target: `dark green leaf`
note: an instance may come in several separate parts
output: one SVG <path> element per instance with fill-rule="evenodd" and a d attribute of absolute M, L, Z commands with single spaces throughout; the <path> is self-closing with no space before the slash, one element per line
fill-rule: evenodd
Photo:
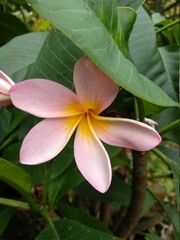
<path fill-rule="evenodd" d="M 73 207 L 68 204 L 61 201 L 58 205 L 58 208 L 61 214 L 61 216 L 77 221 L 87 226 L 103 232 L 110 233 L 111 233 L 105 225 L 94 217 L 91 216 L 86 213 L 78 208 Z"/>
<path fill-rule="evenodd" d="M 125 206 L 129 204 L 131 194 L 131 190 L 129 186 L 124 181 L 117 177 L 113 177 L 111 185 L 109 189 L 106 193 L 102 194 L 98 192 L 86 182 L 82 184 L 76 190 L 82 195 L 84 195 L 90 198 L 90 199 L 94 199 L 99 200 L 103 202 L 107 202 L 114 203 L 119 207 L 123 205 Z"/>
<path fill-rule="evenodd" d="M 7 207 L 3 208 L 0 208 L 0 236 L 2 235 L 6 228 L 14 212 L 14 209 L 12 208 Z"/>
<path fill-rule="evenodd" d="M 2 108 L 1 110 L 0 108 L 0 142 L 2 142 L 2 141 L 8 132 L 10 127 L 11 121 L 11 114 L 6 108 Z"/>
<path fill-rule="evenodd" d="M 151 79 L 165 91 L 169 96 L 175 100 L 177 100 L 178 90 L 178 84 L 179 64 L 179 52 L 178 47 L 174 46 L 169 46 L 167 47 L 163 47 L 156 49 L 155 50 L 147 69 L 145 75 Z"/>
<path fill-rule="evenodd" d="M 6 148 L 3 152 L 2 157 L 12 163 L 17 165 L 18 163 L 19 165 L 19 154 L 21 143 L 16 143 L 12 144 L 7 147 Z"/>
<path fill-rule="evenodd" d="M 65 170 L 67 171 L 63 171 L 63 173 L 58 176 L 57 176 L 51 180 L 49 187 L 49 190 L 48 195 L 50 204 L 52 208 L 54 208 L 61 197 L 65 195 L 68 192 L 79 185 L 81 183 L 85 180 L 84 179 L 77 168 L 77 166 L 73 163 L 72 165 Z"/>
<path fill-rule="evenodd" d="M 141 215 L 142 216 L 147 213 L 150 208 L 154 205 L 155 201 L 155 200 L 151 194 L 147 191 L 146 192 L 146 197 L 144 203 L 143 209 Z"/>
<path fill-rule="evenodd" d="M 19 35 L 25 34 L 25 33 L 29 32 L 27 28 L 22 21 L 15 16 L 7 13 L 0 13 L 0 31 L 1 35 L 0 42 L 0 46 L 1 46 L 6 43 L 13 38 Z"/>
<path fill-rule="evenodd" d="M 55 206 L 59 199 L 63 196 L 69 191 L 77 186 L 84 181 L 84 179 L 77 168 L 77 167 L 74 162 L 74 157 L 73 146 L 74 138 L 72 137 L 67 145 L 63 151 L 54 159 L 52 167 L 51 181 L 50 181 L 48 194 L 49 200 L 51 207 L 55 207 Z"/>
<path fill-rule="evenodd" d="M 105 26 L 101 19 L 98 19 L 95 12 L 89 7 L 88 2 L 73 0 L 66 1 L 60 0 L 52 0 L 52 2 L 36 0 L 31 0 L 29 1 L 35 9 L 52 23 L 56 27 L 60 30 L 76 45 L 82 50 L 103 70 L 118 84 L 133 94 L 155 104 L 165 106 L 177 106 L 177 104 L 164 94 L 162 90 L 149 80 L 143 81 L 140 77 L 133 64 L 129 60 L 125 58 Z M 105 14 L 110 11 L 106 7 L 110 6 L 104 1 L 103 13 Z"/>
<path fill-rule="evenodd" d="M 120 240 L 119 238 L 115 237 L 112 235 L 108 234 L 95 230 L 83 225 L 82 224 L 71 220 L 66 219 L 64 220 L 56 221 L 53 226 L 51 225 L 49 226 L 37 236 L 35 240 L 50 240 L 48 239 L 55 240 L 80 240 L 84 239 L 89 240 Z"/>
<path fill-rule="evenodd" d="M 169 108 L 167 109 L 166 109 L 160 113 L 154 114 L 152 117 L 152 119 L 156 121 L 158 123 L 157 128 L 158 129 L 159 129 L 166 126 L 167 125 L 180 118 L 180 114 L 179 109 L 175 108 Z M 172 129 L 172 130 L 167 132 L 162 135 L 163 137 L 164 138 L 170 140 L 179 144 L 180 142 L 180 137 L 179 139 L 180 133 L 180 129 L 178 125 L 176 128 Z"/>

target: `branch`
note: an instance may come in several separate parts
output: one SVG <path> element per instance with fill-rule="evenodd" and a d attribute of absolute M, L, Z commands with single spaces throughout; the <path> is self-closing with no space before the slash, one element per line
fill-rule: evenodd
<path fill-rule="evenodd" d="M 133 151 L 133 175 L 132 190 L 132 194 L 130 203 L 128 208 L 127 213 L 121 224 L 118 234 L 121 237 L 126 239 L 131 233 L 137 224 L 140 218 L 144 203 L 146 191 L 146 182 L 147 176 L 146 178 L 147 166 L 147 161 L 144 153 L 140 152 Z"/>

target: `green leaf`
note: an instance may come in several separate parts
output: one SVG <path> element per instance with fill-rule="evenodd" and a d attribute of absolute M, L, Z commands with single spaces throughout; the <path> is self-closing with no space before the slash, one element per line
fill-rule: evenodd
<path fill-rule="evenodd" d="M 106 193 L 102 194 L 95 190 L 91 185 L 86 182 L 80 185 L 76 190 L 77 191 L 82 195 L 89 197 L 91 199 L 99 200 L 100 201 L 104 202 L 115 203 L 118 207 L 122 206 L 126 206 L 129 204 L 131 193 L 131 189 L 124 181 L 119 178 L 114 176 L 112 179 L 112 182 L 110 187 Z"/>
<path fill-rule="evenodd" d="M 145 75 L 151 79 L 165 91 L 169 96 L 175 100 L 177 100 L 178 91 L 179 65 L 179 50 L 177 46 L 166 46 L 168 47 L 164 47 L 156 48 L 146 71 Z"/>
<path fill-rule="evenodd" d="M 164 155 L 168 157 L 171 161 L 169 163 L 170 166 L 173 174 L 175 184 L 176 196 L 177 201 L 178 209 L 180 209 L 180 174 L 179 157 L 179 149 L 176 149 L 172 147 L 174 146 L 169 147 L 159 146 L 158 149 L 163 152 Z"/>
<path fill-rule="evenodd" d="M 38 0 L 30 0 L 29 2 L 33 7 L 56 27 L 60 30 L 76 45 L 83 51 L 108 75 L 119 85 L 128 91 L 137 96 L 155 104 L 165 106 L 177 106 L 177 104 L 164 94 L 161 89 L 150 81 L 142 81 L 134 65 L 127 59 L 124 56 L 108 31 L 105 24 L 97 17 L 95 12 L 89 6 L 88 2 L 76 0 L 62 1 L 64 0 L 52 0 L 51 2 Z M 102 9 L 103 11 L 101 15 L 105 15 L 109 16 L 108 4 L 104 0 L 103 4 L 105 4 Z M 112 13 L 109 21 L 112 21 Z M 111 4 L 115 3 L 113 0 Z"/>
<path fill-rule="evenodd" d="M 1 31 L 0 46 L 1 46 L 6 43 L 13 38 L 19 35 L 25 34 L 25 33 L 29 32 L 27 28 L 21 20 L 15 16 L 11 14 L 5 13 L 0 13 L 0 33 Z"/>
<path fill-rule="evenodd" d="M 175 108 L 168 108 L 161 112 L 162 113 L 153 114 L 152 119 L 156 121 L 158 123 L 157 128 L 157 130 L 162 128 L 180 118 L 180 113 L 179 109 Z M 179 131 L 179 126 L 176 127 L 170 131 L 167 132 L 163 134 L 162 135 L 164 139 L 167 139 L 176 143 L 180 144 Z"/>
<path fill-rule="evenodd" d="M 172 224 L 174 229 L 175 239 L 176 240 L 178 240 L 180 235 L 180 227 L 179 229 L 180 223 L 180 213 L 174 210 L 170 207 L 162 202 L 160 202 L 162 207 L 164 210 L 169 219 Z"/>
<path fill-rule="evenodd" d="M 155 200 L 151 194 L 147 191 L 146 190 L 146 195 L 143 208 L 141 215 L 142 216 L 146 214 L 150 208 L 154 205 L 155 201 Z"/>
<path fill-rule="evenodd" d="M 147 240 L 162 240 L 162 238 L 154 234 L 145 234 L 146 237 L 147 235 Z"/>
<path fill-rule="evenodd" d="M 26 74 L 29 67 L 34 63 L 47 35 L 47 33 L 30 33 L 17 37 L 13 39 L 8 43 L 0 48 L 0 69 L 12 77 L 14 81 L 18 81 L 24 79 Z"/>
<path fill-rule="evenodd" d="M 32 185 L 30 176 L 21 168 L 5 160 L 0 158 L 0 179 L 2 180 L 14 188 L 18 191 L 23 194 L 25 193 L 29 193 L 31 189 Z"/>
<path fill-rule="evenodd" d="M 119 7 L 117 8 L 118 18 L 118 28 L 114 35 L 115 35 L 114 37 L 115 41 L 120 49 L 124 54 L 128 58 L 130 58 L 128 48 L 128 43 L 129 37 L 133 28 L 134 23 L 137 15 L 135 11 L 130 8 L 124 7 Z"/>
<path fill-rule="evenodd" d="M 132 31 L 129 41 L 129 47 L 130 53 L 135 64 L 135 65 L 140 73 L 144 74 L 149 63 L 155 48 L 156 44 L 156 36 L 153 24 L 150 17 L 144 9 L 145 8 L 140 8 L 137 13 L 137 18 Z"/>
<path fill-rule="evenodd" d="M 64 219 L 65 220 L 61 220 L 54 222 L 54 225 L 50 225 L 38 235 L 35 239 L 36 240 L 50 240 L 48 239 L 55 240 L 80 240 L 84 239 L 89 240 L 96 240 L 94 239 L 103 240 L 120 240 L 120 238 L 115 237 L 112 235 L 101 232 L 90 228 L 72 220 Z"/>
<path fill-rule="evenodd" d="M 0 108 L 0 142 L 2 142 L 2 141 L 8 132 L 10 127 L 11 121 L 11 114 L 6 108 L 2 108 L 1 110 Z"/>
<path fill-rule="evenodd" d="M 52 179 L 49 185 L 49 189 L 48 194 L 49 201 L 51 208 L 54 208 L 61 197 L 65 195 L 68 192 L 79 185 L 81 183 L 85 180 L 84 179 L 77 168 L 77 166 L 73 163 L 72 162 L 71 166 L 66 169 L 66 171 L 63 171 L 63 173 L 56 177 Z"/>
<path fill-rule="evenodd" d="M 83 52 L 78 48 L 66 37 L 60 32 L 56 29 L 53 29 L 49 34 L 43 45 L 41 50 L 33 67 L 30 76 L 31 78 L 36 77 L 38 77 L 50 79 L 58 82 L 62 84 L 71 89 L 74 89 L 73 80 L 72 82 L 73 76 L 73 68 L 75 63 L 79 58 L 83 56 Z"/>
<path fill-rule="evenodd" d="M 65 148 L 53 161 L 51 172 L 51 177 L 48 190 L 48 197 L 51 208 L 54 208 L 61 197 L 65 195 L 68 192 L 79 185 L 80 183 L 84 181 L 84 179 L 77 168 L 74 161 L 74 157 L 73 148 L 74 138 L 72 137 Z"/>
<path fill-rule="evenodd" d="M 2 207 L 4 208 L 0 208 L 0 236 L 2 235 L 6 228 L 14 212 L 14 209 L 13 208 L 5 207 L 6 208 Z"/>
<path fill-rule="evenodd" d="M 110 233 L 111 233 L 109 229 L 101 222 L 94 217 L 86 213 L 78 208 L 73 207 L 70 205 L 66 203 L 61 201 L 58 205 L 58 209 L 60 212 L 62 217 L 63 217 L 77 221 L 87 226 L 103 232 Z"/>
<path fill-rule="evenodd" d="M 6 147 L 3 152 L 2 157 L 3 158 L 12 163 L 16 165 L 20 164 L 19 163 L 19 154 L 21 143 L 17 142 L 19 143 L 14 143 Z"/>
<path fill-rule="evenodd" d="M 1 158 L 0 159 L 0 179 L 9 185 L 20 193 L 26 199 L 33 209 L 35 211 L 36 211 L 36 207 L 34 202 L 32 198 L 31 197 L 30 192 L 32 185 L 32 183 L 30 175 L 27 173 L 21 168 Z"/>
<path fill-rule="evenodd" d="M 134 9 L 134 10 L 138 10 L 138 8 L 142 6 L 142 4 L 146 1 L 144 0 L 135 0 L 137 1 L 131 0 L 117 0 L 117 5 L 121 6 L 130 7 Z"/>

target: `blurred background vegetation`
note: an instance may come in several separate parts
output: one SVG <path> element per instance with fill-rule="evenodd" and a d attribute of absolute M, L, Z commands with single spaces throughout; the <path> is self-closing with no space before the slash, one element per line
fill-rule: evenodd
<path fill-rule="evenodd" d="M 166 206 L 159 204 L 163 201 L 169 202 L 176 209 L 176 198 L 174 186 L 174 180 L 172 176 L 172 172 L 166 164 L 162 164 L 161 160 L 153 157 L 154 155 L 150 156 L 151 161 L 148 162 L 148 188 L 152 189 L 147 198 L 146 207 L 147 209 L 151 207 L 151 211 L 148 212 L 147 218 L 156 212 L 159 213 L 159 218 L 155 228 L 149 221 L 151 232 L 158 233 L 163 229 L 170 232 L 170 237 L 165 239 L 172 240 L 172 226 L 167 221 L 164 216 L 163 209 Z M 15 37 L 29 32 L 50 31 L 52 27 L 50 23 L 36 13 L 25 0 L 0 0 L 0 46 L 2 46 Z M 157 46 L 167 46 L 172 45 L 179 46 L 179 16 L 180 10 L 179 1 L 175 0 L 145 0 L 144 7 L 151 17 L 157 34 Z M 19 231 L 23 237 L 27 234 L 23 232 L 28 224 L 29 237 L 26 239 L 33 239 L 33 236 L 37 233 L 37 224 L 40 232 L 45 224 L 38 219 L 33 219 L 30 213 L 24 213 L 20 210 L 15 219 L 5 233 L 10 240 L 9 229 L 14 233 L 10 236 L 13 236 L 15 240 L 15 233 L 19 227 L 18 222 L 19 220 L 21 223 Z M 123 178 L 128 184 L 131 180 L 131 161 L 130 156 L 127 156 L 123 149 L 121 153 L 121 158 L 122 163 L 120 163 L 119 157 L 113 160 L 114 164 L 115 173 Z M 99 205 L 99 201 L 80 198 L 78 208 L 90 209 L 91 214 L 95 216 L 99 214 L 97 210 Z M 16 196 L 17 193 L 5 185 L 4 189 L 8 189 L 8 196 Z M 171 146 L 177 150 L 178 146 L 175 142 L 167 142 L 166 145 Z M 114 213 L 112 214 L 112 218 L 117 218 L 116 211 L 117 206 L 114 204 Z M 108 210 L 109 205 L 103 203 L 100 207 Z M 65 217 L 72 215 L 73 211 L 72 208 L 69 213 L 64 213 Z M 110 223 L 109 226 L 114 233 L 116 230 Z M 77 200 L 74 196 L 70 193 L 69 198 Z M 171 154 L 171 152 L 165 148 L 166 155 Z M 66 208 L 66 206 L 60 210 L 62 215 Z M 102 216 L 102 222 L 106 221 L 105 217 Z M 121 168 L 116 170 L 116 165 Z M 127 185 L 123 191 L 127 191 Z M 1 192 L 3 192 L 2 184 L 1 186 Z M 77 216 L 77 212 L 73 213 Z M 157 201 L 155 204 L 155 197 Z M 160 238 L 153 238 L 158 240 Z"/>

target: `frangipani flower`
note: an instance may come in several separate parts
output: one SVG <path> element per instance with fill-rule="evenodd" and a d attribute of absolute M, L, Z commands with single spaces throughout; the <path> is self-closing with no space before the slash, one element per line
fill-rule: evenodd
<path fill-rule="evenodd" d="M 140 151 L 146 151 L 151 149 L 160 143 L 161 139 L 157 132 L 149 126 L 143 123 L 133 120 L 127 119 L 104 117 L 98 115 L 111 104 L 117 95 L 119 87 L 93 63 L 87 57 L 83 57 L 75 64 L 74 73 L 74 82 L 76 94 L 64 86 L 55 82 L 44 79 L 32 79 L 21 82 L 13 86 L 10 91 L 10 95 L 13 103 L 16 107 L 29 113 L 42 118 L 47 118 L 32 128 L 23 141 L 20 153 L 20 159 L 21 163 L 31 165 L 43 163 L 53 158 L 60 153 L 67 143 L 77 127 L 74 143 L 74 153 L 77 166 L 82 174 L 86 179 L 94 188 L 103 193 L 108 189 L 111 182 L 112 174 L 110 160 L 108 155 L 101 141 L 111 145 L 134 149 Z"/>
<path fill-rule="evenodd" d="M 10 97 L 9 95 L 9 91 L 11 87 L 15 84 L 3 71 L 0 71 L 0 108 L 4 106 L 12 104 L 11 103 Z"/>

